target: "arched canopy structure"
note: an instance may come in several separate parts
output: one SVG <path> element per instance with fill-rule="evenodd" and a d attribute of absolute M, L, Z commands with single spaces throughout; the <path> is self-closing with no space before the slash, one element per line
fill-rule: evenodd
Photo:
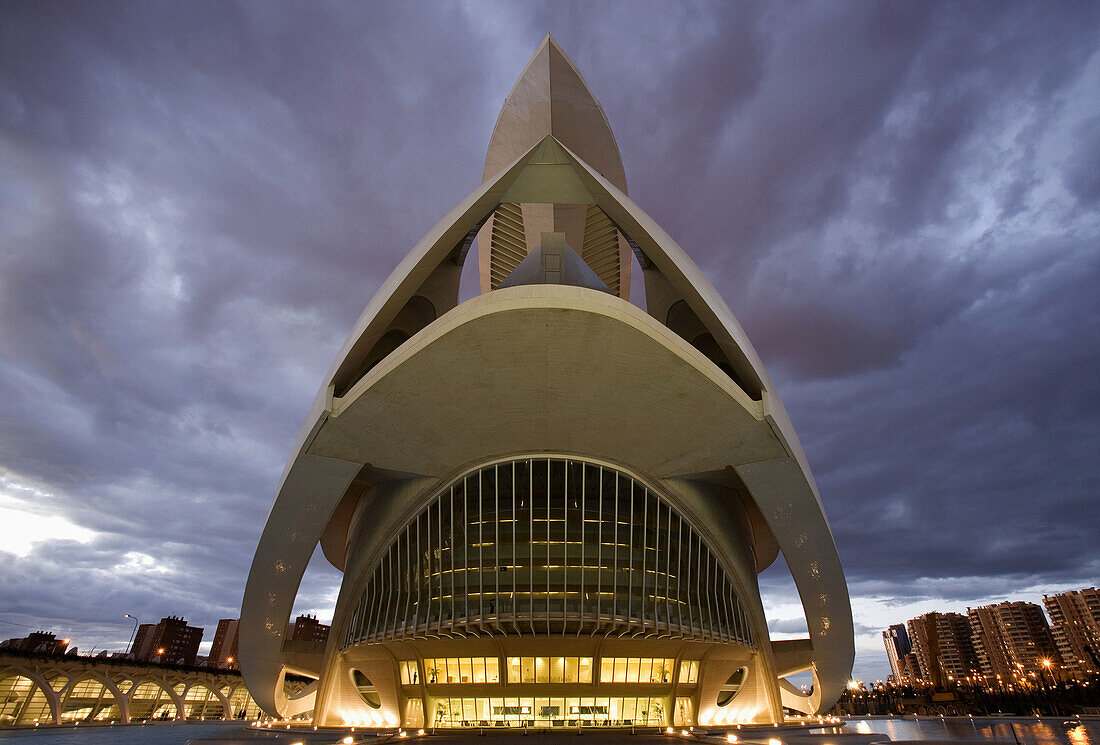
<path fill-rule="evenodd" d="M 137 680 L 128 695 L 129 708 L 131 721 L 146 721 L 158 719 L 183 719 L 184 710 L 182 697 L 174 688 L 161 681 L 153 679 Z"/>
<path fill-rule="evenodd" d="M 185 718 L 191 720 L 222 719 L 226 717 L 231 708 L 229 700 L 222 691 L 204 682 L 194 682 L 188 685 L 183 695 Z"/>
<path fill-rule="evenodd" d="M 504 606 L 526 597 L 532 614 L 544 595 L 547 613 L 560 606 L 565 630 L 615 627 L 598 601 L 588 617 L 584 578 L 570 571 L 536 580 L 535 564 L 501 556 L 502 530 L 518 531 L 518 519 L 547 525 L 547 566 L 569 566 L 569 530 L 585 530 L 587 510 L 548 484 L 544 513 L 536 512 L 534 486 L 494 486 L 491 510 L 478 500 L 477 538 L 454 532 L 453 494 L 445 488 L 492 463 L 561 458 L 566 472 L 587 463 L 625 474 L 660 495 L 656 509 L 714 552 L 714 569 L 689 562 L 652 589 L 657 606 L 690 611 L 712 592 L 679 594 L 697 582 L 710 589 L 718 576 L 728 577 L 743 615 L 745 638 L 695 648 L 692 634 L 667 628 L 655 638 L 678 639 L 675 655 L 707 654 L 707 662 L 681 708 L 702 723 L 727 721 L 734 710 L 718 703 L 736 670 L 749 669 L 733 700 L 741 719 L 777 717 L 783 706 L 816 713 L 836 701 L 850 672 L 853 655 L 851 612 L 843 573 L 808 462 L 764 366 L 722 298 L 673 239 L 626 195 L 617 146 L 584 97 L 591 92 L 549 37 L 509 96 L 491 146 L 484 182 L 418 243 L 370 301 L 325 379 L 285 469 L 249 578 L 242 610 L 241 666 L 258 704 L 271 714 L 288 715 L 292 706 L 282 693 L 283 634 L 301 578 L 318 540 L 345 577 L 315 699 L 315 720 L 400 722 L 417 685 L 393 672 L 396 618 L 407 622 L 410 607 L 423 608 L 425 625 L 468 639 L 511 634 L 497 616 Z M 782 550 L 803 603 L 811 638 L 795 643 L 769 642 L 755 577 Z M 516 573 L 510 598 L 498 594 L 455 627 L 456 593 L 468 593 L 472 548 L 478 572 Z M 604 280 L 611 242 L 638 257 L 646 284 L 646 312 L 629 303 Z M 480 251 L 503 251 L 479 297 L 457 305 L 458 274 L 473 235 L 481 230 Z M 348 667 L 354 657 L 381 702 L 379 711 L 364 711 Z M 516 124 L 517 101 L 542 100 L 542 69 L 548 68 L 547 111 Z M 814 673 L 813 692 L 804 696 L 778 679 L 804 669 Z M 532 616 L 522 637 L 554 636 L 555 622 L 548 615 L 544 629 Z M 562 100 L 584 112 L 567 126 L 553 115 Z M 608 699 L 606 711 L 640 711 L 635 703 Z M 599 282 L 563 268 L 578 260 L 590 268 Z M 600 515 L 623 503 L 618 496 L 600 496 Z M 416 575 L 425 578 L 421 595 L 401 594 Z M 599 228 L 568 227 L 579 213 Z M 422 655 L 415 630 L 405 654 Z M 649 535 L 643 528 L 641 561 L 648 561 Z M 388 645 L 389 663 L 375 657 L 377 645 Z M 573 627 L 566 622 L 570 606 L 581 609 Z M 492 698 L 471 711 L 494 711 Z M 546 230 L 529 231 L 528 217 Z M 471 521 L 465 492 L 463 520 Z M 567 90 L 555 96 L 555 79 Z"/>
<path fill-rule="evenodd" d="M 0 652 L 0 724 L 122 723 L 160 718 L 217 719 L 256 717 L 261 713 L 235 671 L 211 669 L 207 670 L 151 666 L 102 657 L 89 658 L 70 655 L 32 658 Z M 300 679 L 293 679 L 286 684 L 289 695 L 298 696 L 306 686 Z"/>
<path fill-rule="evenodd" d="M 112 679 L 96 671 L 89 671 L 71 679 L 59 692 L 60 706 L 60 718 L 61 722 L 127 721 L 129 717 L 127 696 Z"/>
<path fill-rule="evenodd" d="M 60 723 L 60 706 L 57 694 L 45 679 L 34 673 L 23 669 L 8 668 L 0 670 L 0 726 L 19 725 L 32 725 L 38 723 Z"/>

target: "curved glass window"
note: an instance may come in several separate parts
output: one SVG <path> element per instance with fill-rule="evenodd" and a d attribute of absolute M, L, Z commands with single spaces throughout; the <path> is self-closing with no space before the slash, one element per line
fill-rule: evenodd
<path fill-rule="evenodd" d="M 343 644 L 402 638 L 426 638 L 442 636 L 521 636 L 573 633 L 701 639 L 753 644 L 748 624 L 729 577 L 697 531 L 653 489 L 614 469 L 578 460 L 543 458 L 517 460 L 479 468 L 446 487 L 402 529 L 370 574 Z"/>

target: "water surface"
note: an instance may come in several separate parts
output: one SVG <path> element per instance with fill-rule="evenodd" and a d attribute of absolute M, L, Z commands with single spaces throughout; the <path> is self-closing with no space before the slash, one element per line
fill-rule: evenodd
<path fill-rule="evenodd" d="M 1029 718 L 1005 719 L 954 717 L 923 717 L 917 718 L 875 717 L 848 719 L 843 727 L 820 730 L 824 734 L 883 735 L 882 740 L 944 742 L 1004 745 L 1100 745 L 1100 720 L 1075 721 L 1058 718 Z M 208 722 L 204 723 L 171 723 L 125 726 L 27 730 L 0 730 L 0 745 L 187 745 L 202 745 L 202 740 L 217 740 L 221 743 L 286 745 L 297 742 L 314 743 L 334 743 L 341 737 L 339 733 L 287 732 L 258 731 L 238 722 Z M 843 738 L 788 736 L 781 738 L 802 744 L 816 740 L 821 745 L 844 745 Z M 453 736 L 436 742 L 454 743 L 463 738 Z M 622 740 L 638 743 L 642 738 L 625 735 Z M 472 738 L 490 745 L 498 738 Z"/>
<path fill-rule="evenodd" d="M 936 717 L 876 717 L 849 719 L 839 733 L 884 734 L 892 741 L 919 741 L 924 740 L 990 742 L 1030 745 L 1100 745 L 1100 721 L 1056 718 L 1023 718 L 1007 719 L 955 717 L 940 718 Z"/>

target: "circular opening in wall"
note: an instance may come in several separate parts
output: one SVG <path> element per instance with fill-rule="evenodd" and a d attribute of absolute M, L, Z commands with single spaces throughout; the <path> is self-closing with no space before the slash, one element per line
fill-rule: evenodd
<path fill-rule="evenodd" d="M 372 708 L 376 709 L 380 707 L 380 698 L 376 688 L 372 682 L 367 676 L 357 669 L 352 669 L 352 680 L 354 685 L 360 696 L 366 704 Z"/>
<path fill-rule="evenodd" d="M 719 691 L 716 702 L 718 706 L 725 706 L 732 700 L 742 686 L 747 672 L 746 668 L 741 668 L 728 678 Z"/>

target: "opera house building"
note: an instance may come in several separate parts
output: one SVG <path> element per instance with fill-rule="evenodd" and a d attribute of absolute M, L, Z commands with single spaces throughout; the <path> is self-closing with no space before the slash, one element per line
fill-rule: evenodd
<path fill-rule="evenodd" d="M 722 298 L 674 240 L 630 199 L 619 150 L 604 112 L 568 56 L 547 36 L 505 101 L 488 147 L 482 185 L 458 204 L 406 256 L 368 304 L 327 374 L 290 456 L 251 568 L 242 610 L 239 663 L 253 698 L 272 717 L 312 716 L 315 725 L 450 727 L 702 725 L 781 721 L 785 710 L 814 714 L 833 705 L 848 680 L 853 659 L 853 625 L 842 568 L 805 455 L 761 361 Z M 304 571 L 318 544 L 343 577 L 327 644 L 290 642 L 284 634 Z M 805 610 L 807 638 L 771 641 L 756 576 L 783 553 Z M 459 283 L 465 262 L 476 257 L 481 294 L 459 303 Z M 287 672 L 316 678 L 306 694 L 289 699 L 283 688 Z M 645 307 L 629 302 L 632 266 L 643 275 Z M 795 686 L 787 677 L 809 670 L 813 685 Z M 698 194 L 718 210 L 721 195 Z"/>

